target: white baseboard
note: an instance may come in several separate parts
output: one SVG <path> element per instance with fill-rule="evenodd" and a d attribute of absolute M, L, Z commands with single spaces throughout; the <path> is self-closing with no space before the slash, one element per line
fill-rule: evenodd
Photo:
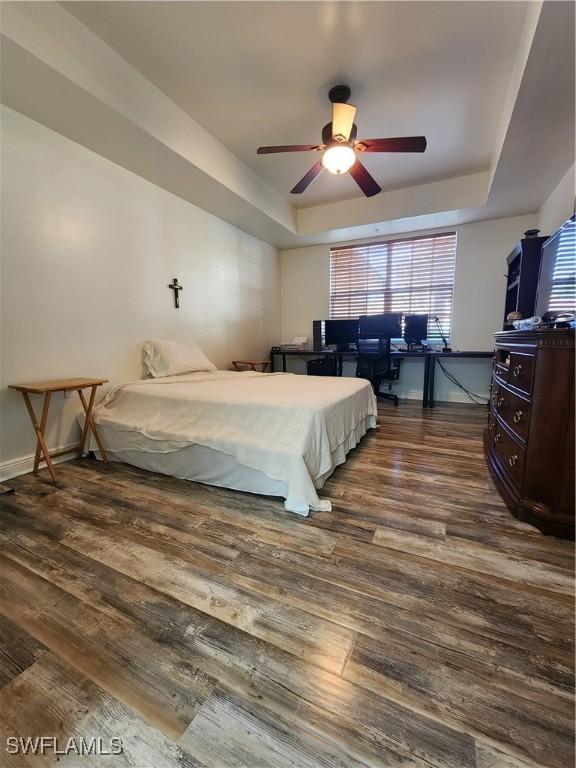
<path fill-rule="evenodd" d="M 32 472 L 34 463 L 35 454 L 25 456 L 0 463 L 0 482 Z M 56 457 L 52 460 L 54 465 L 75 459 L 75 455 L 72 453 L 62 456 Z M 74 447 L 78 443 L 73 443 L 50 450 L 62 450 Z M 45 468 L 46 464 L 42 463 L 40 468 Z"/>

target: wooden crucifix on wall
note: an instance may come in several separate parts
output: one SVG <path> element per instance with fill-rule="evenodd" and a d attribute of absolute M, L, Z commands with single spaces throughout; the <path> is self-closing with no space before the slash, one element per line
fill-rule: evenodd
<path fill-rule="evenodd" d="M 175 308 L 179 308 L 179 291 L 184 289 L 182 286 L 178 284 L 178 278 L 173 278 L 172 282 L 167 286 L 174 291 L 174 304 Z"/>

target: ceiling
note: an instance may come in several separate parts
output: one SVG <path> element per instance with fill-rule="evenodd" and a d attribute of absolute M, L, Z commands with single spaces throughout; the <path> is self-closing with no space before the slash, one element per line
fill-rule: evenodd
<path fill-rule="evenodd" d="M 158 186 L 267 242 L 286 249 L 537 212 L 574 163 L 575 97 L 575 4 L 566 2 L 435 2 L 176 2 L 2 2 L 0 99 L 2 103 Z M 425 155 L 364 155 L 364 162 L 384 188 L 384 193 L 365 199 L 350 178 L 324 174 L 300 197 L 287 192 L 318 158 L 310 153 L 256 156 L 258 145 L 318 142 L 322 126 L 330 120 L 329 88 L 339 82 L 351 85 L 360 138 L 425 134 L 429 142 Z"/>
<path fill-rule="evenodd" d="M 429 147 L 424 155 L 369 155 L 362 160 L 384 189 L 393 189 L 489 169 L 528 4 L 517 2 L 68 2 L 61 4 L 144 75 L 270 185 L 300 207 L 357 197 L 361 194 L 350 176 L 334 177 L 325 172 L 300 198 L 287 192 L 318 158 L 311 154 L 256 156 L 258 145 L 318 142 L 322 126 L 331 119 L 327 90 L 339 81 L 351 85 L 360 138 L 426 134 Z"/>

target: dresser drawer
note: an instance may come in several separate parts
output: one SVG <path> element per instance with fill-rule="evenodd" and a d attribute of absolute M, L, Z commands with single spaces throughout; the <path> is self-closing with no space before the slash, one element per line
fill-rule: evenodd
<path fill-rule="evenodd" d="M 507 380 L 510 363 L 511 350 L 504 347 L 497 347 L 495 351 L 492 364 L 492 368 L 495 375 L 502 380 Z"/>
<path fill-rule="evenodd" d="M 503 363 L 499 362 L 495 359 L 493 363 L 493 372 L 496 376 L 502 380 L 507 380 L 509 369 L 509 367 Z"/>
<path fill-rule="evenodd" d="M 498 405 L 498 401 L 500 394 L 500 386 L 497 380 L 493 376 L 490 388 L 490 407 L 495 411 L 497 411 Z"/>
<path fill-rule="evenodd" d="M 490 422 L 489 425 L 489 434 L 494 436 L 491 438 L 494 449 L 494 452 L 499 462 L 509 478 L 510 477 L 517 487 L 521 487 L 523 480 L 525 460 L 525 453 L 524 449 L 506 430 L 502 425 L 497 422 L 490 433 Z"/>
<path fill-rule="evenodd" d="M 503 420 L 512 432 L 513 432 L 525 443 L 528 437 L 528 433 L 530 410 L 530 401 L 513 392 L 505 386 L 497 385 L 497 390 L 496 399 L 492 401 L 492 406 L 497 415 Z M 495 385 L 493 385 L 493 396 Z"/>
<path fill-rule="evenodd" d="M 517 352 L 511 352 L 510 357 L 510 363 L 506 379 L 507 383 L 525 394 L 531 394 L 535 359 L 534 355 Z"/>
<path fill-rule="evenodd" d="M 494 412 L 491 410 L 488 415 L 488 424 L 487 426 L 490 444 L 494 446 L 494 436 L 496 432 L 498 425 L 498 421 Z"/>

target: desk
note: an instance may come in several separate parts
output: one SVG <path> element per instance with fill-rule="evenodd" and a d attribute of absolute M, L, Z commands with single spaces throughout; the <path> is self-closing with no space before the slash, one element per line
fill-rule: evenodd
<path fill-rule="evenodd" d="M 445 353 L 438 351 L 391 351 L 391 358 L 401 360 L 407 358 L 424 358 L 422 408 L 434 408 L 435 371 L 437 358 L 444 359 L 464 358 L 473 359 L 492 359 L 494 350 L 486 351 L 456 351 Z M 305 357 L 335 357 L 337 361 L 338 376 L 342 376 L 342 365 L 344 359 L 358 360 L 358 352 L 353 351 L 345 352 L 322 348 L 314 350 L 310 349 L 297 350 L 293 349 L 283 349 L 273 348 L 270 352 L 270 371 L 274 372 L 275 356 L 282 355 L 282 370 L 286 373 L 286 356 Z M 377 351 L 362 351 L 362 355 L 379 355 Z"/>
<path fill-rule="evenodd" d="M 338 376 L 342 375 L 343 359 L 358 360 L 358 351 L 340 351 L 322 348 L 314 350 L 310 349 L 284 349 L 272 348 L 270 352 L 270 371 L 275 372 L 275 356 L 282 356 L 282 371 L 286 373 L 286 356 L 291 356 L 304 358 L 311 357 L 331 357 L 336 358 L 337 364 Z M 392 360 L 400 360 L 408 358 L 423 358 L 423 389 L 422 408 L 428 407 L 429 386 L 430 378 L 429 374 L 430 368 L 429 364 L 430 353 L 425 351 L 392 351 L 390 355 Z M 362 350 L 362 356 L 377 356 L 383 354 L 375 350 Z"/>
<path fill-rule="evenodd" d="M 107 462 L 107 455 L 93 420 L 92 414 L 97 388 L 108 381 L 104 379 L 97 379 L 77 378 L 71 379 L 52 380 L 32 383 L 9 385 L 9 388 L 22 393 L 37 439 L 33 471 L 36 475 L 41 461 L 46 463 L 52 479 L 56 484 L 57 480 L 52 458 L 70 453 L 77 452 L 79 457 L 82 456 L 90 429 L 100 450 L 103 460 Z M 45 431 L 52 394 L 61 391 L 76 391 L 79 397 L 85 412 L 85 421 L 79 445 L 69 448 L 50 452 L 45 439 Z M 30 399 L 30 394 L 44 394 L 42 414 L 39 423 Z M 87 402 L 83 392 L 86 388 L 92 391 Z"/>

